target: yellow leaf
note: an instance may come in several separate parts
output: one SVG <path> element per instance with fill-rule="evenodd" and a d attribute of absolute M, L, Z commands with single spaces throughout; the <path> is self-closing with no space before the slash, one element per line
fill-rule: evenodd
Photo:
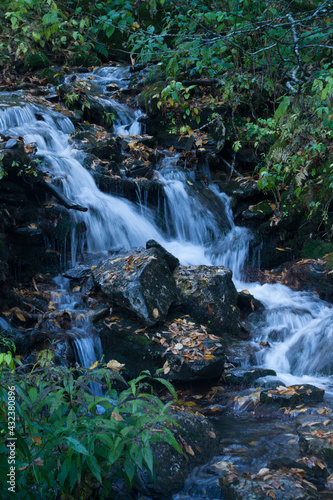
<path fill-rule="evenodd" d="M 276 247 L 276 250 L 281 251 L 286 251 L 284 248 Z"/>
<path fill-rule="evenodd" d="M 15 312 L 15 314 L 20 321 L 25 322 L 26 320 L 22 313 L 18 312 Z"/>
<path fill-rule="evenodd" d="M 112 418 L 117 421 L 122 421 L 124 420 L 121 415 L 115 412 L 112 412 Z"/>
<path fill-rule="evenodd" d="M 30 229 L 37 229 L 37 228 L 36 224 L 32 223 L 28 226 Z"/>
<path fill-rule="evenodd" d="M 42 443 L 42 439 L 38 436 L 30 436 L 31 438 L 34 442 L 36 446 L 40 446 Z"/>
<path fill-rule="evenodd" d="M 153 311 L 153 315 L 156 320 L 160 315 L 159 310 L 156 308 L 154 308 Z"/>
<path fill-rule="evenodd" d="M 213 431 L 209 431 L 208 434 L 211 438 L 216 439 L 216 435 Z"/>
<path fill-rule="evenodd" d="M 98 365 L 99 361 L 98 360 L 94 362 L 89 368 L 89 370 L 91 370 L 95 369 Z"/>
<path fill-rule="evenodd" d="M 184 443 L 184 447 L 186 452 L 191 455 L 194 456 L 195 454 L 191 446 L 189 445 L 185 442 Z"/>
<path fill-rule="evenodd" d="M 163 366 L 163 370 L 164 374 L 168 374 L 169 373 L 171 368 L 170 367 L 168 361 L 166 361 Z"/>
<path fill-rule="evenodd" d="M 119 371 L 126 365 L 120 363 L 116 360 L 110 360 L 107 364 L 107 368 L 111 369 L 112 370 Z"/>

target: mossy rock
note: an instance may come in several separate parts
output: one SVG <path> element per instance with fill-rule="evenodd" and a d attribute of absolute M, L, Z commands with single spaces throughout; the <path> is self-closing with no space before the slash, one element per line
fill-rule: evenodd
<path fill-rule="evenodd" d="M 49 67 L 50 63 L 50 62 L 47 56 L 42 52 L 37 51 L 39 52 L 30 52 L 26 53 L 23 60 L 25 68 L 25 69 L 30 70 L 35 70 L 44 68 Z"/>
<path fill-rule="evenodd" d="M 83 52 L 78 52 L 72 55 L 68 60 L 69 65 L 72 66 L 84 66 L 88 67 L 93 66 L 99 66 L 101 65 L 101 61 L 97 55 L 95 53 L 82 51 Z"/>
<path fill-rule="evenodd" d="M 268 219 L 273 213 L 273 210 L 271 204 L 266 200 L 265 200 L 255 205 L 249 206 L 247 210 L 243 211 L 242 216 L 242 218 L 248 221 L 257 221 L 261 222 Z"/>
<path fill-rule="evenodd" d="M 160 111 L 157 105 L 159 101 L 159 97 L 153 97 L 159 95 L 166 85 L 166 82 L 162 82 L 160 81 L 148 87 L 142 92 L 138 96 L 138 101 L 139 105 L 144 111 L 148 116 L 152 116 L 156 115 L 160 113 Z"/>
<path fill-rule="evenodd" d="M 330 242 L 316 239 L 318 240 L 311 240 L 305 243 L 302 249 L 301 254 L 301 258 L 312 259 L 321 259 L 325 255 L 329 254 L 333 255 L 333 242 Z"/>
<path fill-rule="evenodd" d="M 65 77 L 64 74 L 63 74 L 58 71 L 53 70 L 50 68 L 45 68 L 40 72 L 40 77 L 43 78 L 47 79 L 50 83 L 54 85 L 58 85 L 64 82 Z"/>

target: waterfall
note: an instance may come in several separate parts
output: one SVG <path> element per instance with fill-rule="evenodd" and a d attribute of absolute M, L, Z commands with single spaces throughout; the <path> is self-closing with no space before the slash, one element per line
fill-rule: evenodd
<path fill-rule="evenodd" d="M 24 104 L 4 108 L 0 113 L 0 132 L 11 137 L 23 136 L 26 144 L 33 142 L 37 144 L 36 156 L 40 159 L 42 169 L 70 200 L 88 208 L 87 212 L 71 211 L 73 226 L 72 251 L 72 263 L 87 253 L 113 252 L 143 247 L 148 239 L 155 239 L 178 258 L 182 264 L 224 265 L 231 268 L 236 286 L 240 289 L 246 288 L 266 306 L 266 312 L 258 319 L 254 314 L 252 320 L 253 342 L 268 341 L 272 347 L 261 352 L 257 362 L 277 371 L 279 379 L 288 383 L 304 383 L 310 380 L 332 392 L 332 371 L 333 331 L 332 327 L 333 311 L 331 306 L 309 293 L 295 292 L 280 284 L 262 286 L 243 282 L 242 271 L 246 261 L 252 236 L 249 230 L 234 225 L 229 199 L 213 185 L 208 186 L 207 194 L 211 193 L 216 207 L 220 208 L 224 218 L 223 226 L 215 211 L 203 203 L 196 186 L 193 172 L 179 168 L 177 155 L 170 157 L 168 153 L 157 167 L 158 175 L 164 191 L 165 207 L 165 232 L 158 227 L 157 212 L 141 203 L 133 203 L 113 195 L 105 194 L 98 189 L 92 176 L 82 165 L 82 152 L 75 149 L 70 140 L 70 134 L 74 132 L 74 127 L 70 120 L 57 112 L 39 105 Z M 115 132 L 121 135 L 140 134 L 138 118 L 141 113 L 115 101 L 113 93 L 106 90 L 111 82 L 123 88 L 127 86 L 128 68 L 101 68 L 93 74 L 94 84 L 105 93 L 101 99 L 107 109 L 115 111 Z M 77 332 L 75 338 L 82 337 L 76 348 L 83 365 L 93 358 L 93 348 L 89 341 Z M 75 235 L 77 226 L 84 226 L 85 230 L 81 235 Z M 92 74 L 85 74 L 82 78 L 91 78 Z"/>

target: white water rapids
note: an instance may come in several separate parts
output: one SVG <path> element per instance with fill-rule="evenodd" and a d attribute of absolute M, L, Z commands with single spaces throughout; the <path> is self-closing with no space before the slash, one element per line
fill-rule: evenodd
<path fill-rule="evenodd" d="M 193 180 L 190 174 L 176 167 L 177 157 L 165 157 L 160 166 L 159 179 L 163 186 L 165 197 L 165 232 L 158 228 L 154 211 L 113 195 L 103 193 L 98 189 L 92 176 L 82 165 L 82 153 L 74 148 L 69 135 L 74 132 L 74 127 L 70 120 L 59 113 L 35 104 L 3 107 L 0 113 L 0 133 L 12 137 L 23 136 L 26 144 L 37 143 L 37 156 L 41 161 L 42 168 L 73 202 L 88 207 L 88 212 L 71 211 L 73 223 L 72 252 L 72 263 L 85 254 L 126 250 L 144 246 L 147 240 L 154 239 L 179 258 L 182 264 L 225 265 L 233 270 L 235 283 L 238 289 L 247 289 L 266 306 L 266 312 L 253 322 L 253 343 L 268 340 L 272 347 L 261 352 L 258 363 L 276 371 L 279 379 L 287 384 L 298 383 L 312 383 L 333 393 L 333 321 L 333 309 L 331 305 L 320 300 L 313 293 L 295 292 L 280 284 L 270 285 L 242 283 L 242 269 L 247 257 L 251 234 L 247 229 L 235 226 L 227 197 L 211 186 L 214 195 L 223 208 L 228 220 L 229 231 L 225 234 L 213 212 L 202 204 L 191 185 Z M 106 107 L 111 106 L 116 112 L 115 132 L 121 135 L 140 133 L 139 114 L 105 94 L 104 99 Z M 94 74 L 95 83 L 103 89 L 112 82 L 121 83 L 127 73 L 116 68 L 102 68 Z M 80 235 L 75 235 L 75 227 L 82 222 L 87 230 Z"/>

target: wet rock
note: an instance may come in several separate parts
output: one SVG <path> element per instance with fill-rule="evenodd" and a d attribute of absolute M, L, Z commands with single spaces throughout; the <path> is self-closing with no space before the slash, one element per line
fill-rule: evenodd
<path fill-rule="evenodd" d="M 263 304 L 257 299 L 247 291 L 242 291 L 238 293 L 237 307 L 238 306 L 239 308 L 241 313 L 246 315 L 251 313 L 256 310 L 264 310 L 265 308 Z"/>
<path fill-rule="evenodd" d="M 18 143 L 17 143 L 16 139 L 11 139 L 6 142 L 5 147 L 7 149 L 11 149 L 17 147 Z"/>
<path fill-rule="evenodd" d="M 192 266 L 179 266 L 174 273 L 176 283 L 180 296 L 180 300 L 186 310 L 193 318 L 202 323 L 209 325 L 213 333 L 222 337 L 238 336 L 240 331 L 238 322 L 239 320 L 239 310 L 237 306 L 237 301 L 238 295 L 232 280 L 232 274 L 231 270 L 224 267 Z"/>
<path fill-rule="evenodd" d="M 128 379 L 135 378 L 143 370 L 148 370 L 153 374 L 159 369 L 163 368 L 163 372 L 159 375 L 174 382 L 204 380 L 221 377 L 224 365 L 224 350 L 219 338 L 209 334 L 204 326 L 196 323 L 187 316 L 175 317 L 159 327 L 150 329 L 143 327 L 138 322 L 117 310 L 117 315 L 110 318 L 105 318 L 104 322 L 98 325 L 99 332 L 104 354 L 106 359 L 114 358 L 125 365 L 124 376 Z"/>
<path fill-rule="evenodd" d="M 286 407 L 294 407 L 301 404 L 317 403 L 323 401 L 325 391 L 312 385 L 307 384 L 301 386 L 279 387 L 266 391 L 262 391 L 260 398 L 261 403 L 269 404 L 273 404 Z"/>
<path fill-rule="evenodd" d="M 278 500 L 295 499 L 299 500 L 320 499 L 316 487 L 305 479 L 306 474 L 304 470 L 300 468 L 296 468 L 277 470 L 270 470 L 268 467 L 260 469 L 257 474 L 240 474 L 236 465 L 230 461 L 220 461 L 215 464 L 221 475 L 219 482 L 223 495 L 226 500 L 263 500 L 268 498 L 272 498 Z"/>
<path fill-rule="evenodd" d="M 154 248 L 158 248 L 163 254 L 164 259 L 168 266 L 171 272 L 172 272 L 178 267 L 179 263 L 179 259 L 174 256 L 160 245 L 158 242 L 152 239 L 146 242 L 146 249 Z"/>
<path fill-rule="evenodd" d="M 101 305 L 99 305 L 94 308 L 90 309 L 87 310 L 86 316 L 89 322 L 94 323 L 96 323 L 103 318 L 109 313 L 110 309 L 111 308 Z"/>
<path fill-rule="evenodd" d="M 252 386 L 259 378 L 267 376 L 276 376 L 276 372 L 274 370 L 259 368 L 248 369 L 236 368 L 228 369 L 225 375 L 225 383 L 229 385 Z"/>
<path fill-rule="evenodd" d="M 139 106 L 141 107 L 148 116 L 152 116 L 160 114 L 160 111 L 158 107 L 158 103 L 160 99 L 159 95 L 166 85 L 166 82 L 157 82 L 148 87 L 141 92 L 137 97 Z"/>
<path fill-rule="evenodd" d="M 103 126 L 109 130 L 112 130 L 113 126 L 113 121 L 111 115 L 112 111 L 111 107 L 106 106 L 104 100 L 102 103 L 99 96 L 94 94 L 89 88 L 89 84 L 83 81 L 78 82 L 74 81 L 65 83 L 59 86 L 59 93 L 60 97 L 65 103 L 68 108 L 74 110 L 82 110 L 84 119 L 92 123 Z"/>
<path fill-rule="evenodd" d="M 320 294 L 321 298 L 328 300 L 333 300 L 333 273 L 331 272 L 332 264 L 331 266 L 324 263 L 315 262 L 310 264 L 309 269 L 309 278 L 311 282 L 318 290 Z"/>
<path fill-rule="evenodd" d="M 154 325 L 164 320 L 172 303 L 176 302 L 178 298 L 174 279 L 165 261 L 163 253 L 159 248 L 153 248 L 140 251 L 135 254 L 131 254 L 113 259 L 109 259 L 101 263 L 93 272 L 96 281 L 110 301 L 133 312 L 147 325 Z"/>
<path fill-rule="evenodd" d="M 270 203 L 266 200 L 258 203 L 259 204 L 249 206 L 248 209 L 242 212 L 242 219 L 247 222 L 257 222 L 261 223 L 262 221 L 266 220 L 273 214 L 273 210 Z"/>
<path fill-rule="evenodd" d="M 140 374 L 142 370 L 149 370 L 151 374 L 155 374 L 157 370 L 161 368 L 165 362 L 161 356 L 165 350 L 160 343 L 154 342 L 153 335 L 149 335 L 146 328 L 135 317 L 130 317 L 122 311 L 117 310 L 116 315 L 108 317 L 96 324 L 96 328 L 100 339 L 104 355 L 104 359 L 107 363 L 110 359 L 115 359 L 119 362 L 125 365 L 121 373 L 127 381 L 136 378 Z"/>
<path fill-rule="evenodd" d="M 111 137 L 104 128 L 97 128 L 89 127 L 84 130 L 80 130 L 73 135 L 74 140 L 80 149 L 84 150 L 88 154 L 93 155 L 99 159 L 103 160 L 107 160 L 111 163 L 112 162 L 120 163 L 122 161 L 121 142 L 120 138 Z"/>
<path fill-rule="evenodd" d="M 91 267 L 83 264 L 75 266 L 75 267 L 70 269 L 63 273 L 63 276 L 74 281 L 81 281 L 85 279 L 87 275 L 91 273 Z"/>
<path fill-rule="evenodd" d="M 161 499 L 167 498 L 182 487 L 185 480 L 193 468 L 209 461 L 219 450 L 219 443 L 214 431 L 212 424 L 204 417 L 185 412 L 172 413 L 179 427 L 173 425 L 170 429 L 183 449 L 183 456 L 179 453 L 169 444 L 162 442 L 151 443 L 154 460 L 154 468 L 155 482 L 145 470 L 137 473 L 134 482 L 135 489 L 146 495 Z"/>
<path fill-rule="evenodd" d="M 297 418 L 297 430 L 299 437 L 299 445 L 302 453 L 306 454 L 307 456 L 314 455 L 324 459 L 330 471 L 333 472 L 333 415 L 332 411 L 325 407 L 319 410 L 320 414 L 302 415 Z"/>
<path fill-rule="evenodd" d="M 259 347 L 247 341 L 237 341 L 239 342 L 234 342 L 227 346 L 225 352 L 227 362 L 235 367 L 238 367 L 242 365 L 256 365 L 256 353 L 260 351 Z"/>

